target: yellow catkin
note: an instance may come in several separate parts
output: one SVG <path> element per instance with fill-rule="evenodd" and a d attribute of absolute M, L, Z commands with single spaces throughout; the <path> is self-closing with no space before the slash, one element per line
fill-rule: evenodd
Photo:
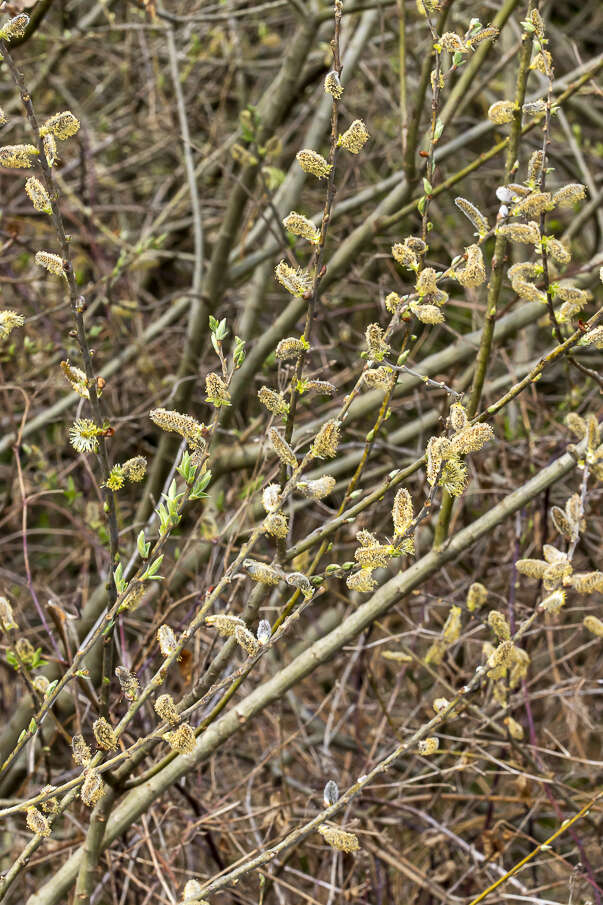
<path fill-rule="evenodd" d="M 12 608 L 6 597 L 0 595 L 0 623 L 4 631 L 17 630 L 19 627 L 14 617 Z"/>
<path fill-rule="evenodd" d="M 354 834 L 337 828 L 322 824 L 318 828 L 318 832 L 331 847 L 342 852 L 351 853 L 359 850 L 360 847 L 358 837 Z"/>
<path fill-rule="evenodd" d="M 462 612 L 461 608 L 457 606 L 452 606 L 447 617 L 446 621 L 442 630 L 442 639 L 448 646 L 457 641 L 461 634 L 462 624 L 461 618 Z"/>
<path fill-rule="evenodd" d="M 580 593 L 587 594 L 595 592 L 603 592 L 603 572 L 596 571 L 585 573 L 576 573 L 572 575 L 569 582 L 574 589 Z"/>
<path fill-rule="evenodd" d="M 593 615 L 587 615 L 583 620 L 583 624 L 586 629 L 597 637 L 603 638 L 603 622 Z"/>
<path fill-rule="evenodd" d="M 323 476 L 318 479 L 300 482 L 296 485 L 298 491 L 307 498 L 314 499 L 322 499 L 329 495 L 334 490 L 336 483 L 336 479 L 331 476 Z"/>
<path fill-rule="evenodd" d="M 516 740 L 522 740 L 524 736 L 524 732 L 523 728 L 514 718 L 509 716 L 502 720 L 507 727 L 510 737 Z"/>
<path fill-rule="evenodd" d="M 289 337 L 283 339 L 279 342 L 275 351 L 275 357 L 279 360 L 283 361 L 294 358 L 297 358 L 307 350 L 307 345 L 301 340 L 293 337 Z"/>
<path fill-rule="evenodd" d="M 313 457 L 322 459 L 335 458 L 340 439 L 340 424 L 336 419 L 331 419 L 324 424 L 319 431 L 311 447 L 311 452 Z"/>
<path fill-rule="evenodd" d="M 174 724 L 178 722 L 179 716 L 173 699 L 171 695 L 166 693 L 159 696 L 155 701 L 153 706 L 160 719 L 171 724 Z"/>
<path fill-rule="evenodd" d="M 270 413 L 277 415 L 282 415 L 287 414 L 289 407 L 285 399 L 279 394 L 267 387 L 262 387 L 257 394 L 260 402 Z"/>
<path fill-rule="evenodd" d="M 40 135 L 43 136 L 50 133 L 56 138 L 63 141 L 73 136 L 79 131 L 80 125 L 78 120 L 71 111 L 65 111 L 55 114 L 47 119 L 40 129 Z"/>
<path fill-rule="evenodd" d="M 370 136 L 363 121 L 358 119 L 353 122 L 343 134 L 339 136 L 338 144 L 349 152 L 356 155 L 359 154 Z"/>
<path fill-rule="evenodd" d="M 108 751 L 117 749 L 117 737 L 111 725 L 104 717 L 99 717 L 93 724 L 93 730 L 96 741 L 99 748 Z"/>
<path fill-rule="evenodd" d="M 318 243 L 320 239 L 320 232 L 316 227 L 313 222 L 304 216 L 296 212 L 291 212 L 283 221 L 283 225 L 288 232 L 305 239 L 314 244 Z"/>
<path fill-rule="evenodd" d="M 486 272 L 484 264 L 483 256 L 480 246 L 473 244 L 466 249 L 467 260 L 464 268 L 455 270 L 454 275 L 455 279 L 465 288 L 474 288 L 482 285 L 486 280 Z"/>
<path fill-rule="evenodd" d="M 418 259 L 414 251 L 405 243 L 397 243 L 393 245 L 391 250 L 394 260 L 403 267 L 410 269 L 416 269 L 418 266 Z"/>
<path fill-rule="evenodd" d="M 510 101 L 498 101 L 491 105 L 488 111 L 488 117 L 494 124 L 505 124 L 513 121 L 514 115 L 516 108 L 514 103 Z"/>
<path fill-rule="evenodd" d="M 402 535 L 410 526 L 413 519 L 413 508 L 412 501 L 409 491 L 402 487 L 395 495 L 392 511 L 392 517 L 394 528 L 396 535 Z"/>
<path fill-rule="evenodd" d="M 455 199 L 455 204 L 470 221 L 472 223 L 480 237 L 484 236 L 489 232 L 490 228 L 489 224 L 486 218 L 473 203 L 460 196 Z"/>
<path fill-rule="evenodd" d="M 492 630 L 493 630 L 499 641 L 509 641 L 511 636 L 509 623 L 504 615 L 497 611 L 491 611 L 488 616 L 488 623 Z"/>
<path fill-rule="evenodd" d="M 287 517 L 282 513 L 276 512 L 274 513 L 269 513 L 263 523 L 265 531 L 271 536 L 279 538 L 285 538 L 288 533 L 288 522 Z"/>
<path fill-rule="evenodd" d="M 37 836 L 46 837 L 50 836 L 51 832 L 51 828 L 47 819 L 37 808 L 32 806 L 27 809 L 26 816 L 26 823 L 29 830 Z"/>
<path fill-rule="evenodd" d="M 464 455 L 481 450 L 486 443 L 493 439 L 494 433 L 490 425 L 483 423 L 477 423 L 464 428 L 452 437 L 450 441 L 449 454 L 455 456 Z"/>
<path fill-rule="evenodd" d="M 274 451 L 282 463 L 296 469 L 297 464 L 297 460 L 293 451 L 289 445 L 276 429 L 271 428 L 268 433 L 270 443 Z"/>
<path fill-rule="evenodd" d="M 35 210 L 45 213 L 50 214 L 52 209 L 49 195 L 39 179 L 35 177 L 31 177 L 26 180 L 25 186 L 25 190 L 32 203 Z"/>
<path fill-rule="evenodd" d="M 172 655 L 177 649 L 177 641 L 174 633 L 170 626 L 164 624 L 157 629 L 157 638 L 162 656 L 166 658 Z"/>
<path fill-rule="evenodd" d="M 233 636 L 237 626 L 246 625 L 242 619 L 231 614 L 221 614 L 213 614 L 205 617 L 205 623 L 209 626 L 216 629 L 218 633 L 221 637 L 229 637 Z"/>
<path fill-rule="evenodd" d="M 418 742 L 418 752 L 423 756 L 429 756 L 435 754 L 439 748 L 439 740 L 435 737 L 429 737 Z"/>
<path fill-rule="evenodd" d="M 302 170 L 307 173 L 313 175 L 319 179 L 326 178 L 333 167 L 318 153 L 312 150 L 306 149 L 302 149 L 297 153 L 296 158 Z"/>
<path fill-rule="evenodd" d="M 240 625 L 235 628 L 234 638 L 241 648 L 250 656 L 256 655 L 260 647 L 259 643 L 252 633 L 243 625 Z"/>
<path fill-rule="evenodd" d="M 475 582 L 469 587 L 466 601 L 466 605 L 469 612 L 473 612 L 483 606 L 487 600 L 488 592 L 485 586 L 479 582 Z"/>
<path fill-rule="evenodd" d="M 179 727 L 172 731 L 164 734 L 163 738 L 168 742 L 172 750 L 180 754 L 189 754 L 193 752 L 195 747 L 195 734 L 193 728 L 187 723 L 182 723 Z"/>
<path fill-rule="evenodd" d="M 277 586 L 284 576 L 280 571 L 267 564 L 247 559 L 243 561 L 243 566 L 246 570 L 253 581 L 271 586 Z"/>
<path fill-rule="evenodd" d="M 35 263 L 43 267 L 51 273 L 58 276 L 65 276 L 64 263 L 62 258 L 58 255 L 45 251 L 38 251 L 35 256 Z"/>
<path fill-rule="evenodd" d="M 563 207 L 571 207 L 578 201 L 583 200 L 586 196 L 586 189 L 584 185 L 576 183 L 570 183 L 557 190 L 553 195 L 553 201 L 556 206 Z"/>
<path fill-rule="evenodd" d="M 312 283 L 310 275 L 301 268 L 293 268 L 283 260 L 275 267 L 275 276 L 278 282 L 293 296 L 300 297 L 310 290 Z"/>
<path fill-rule="evenodd" d="M 82 735 L 78 734 L 72 738 L 72 756 L 76 765 L 82 766 L 86 766 L 89 762 L 91 758 L 91 751 L 89 747 L 86 743 Z"/>
<path fill-rule="evenodd" d="M 540 606 L 543 610 L 552 614 L 557 614 L 563 606 L 565 602 L 565 592 L 559 589 L 554 591 L 541 601 Z"/>
<path fill-rule="evenodd" d="M 97 771 L 91 769 L 84 772 L 84 780 L 80 792 L 80 797 L 83 803 L 89 807 L 94 807 L 97 802 L 101 799 L 104 793 L 104 784 L 101 777 Z"/>
<path fill-rule="evenodd" d="M 11 168 L 31 168 L 33 165 L 33 161 L 39 152 L 35 146 L 27 144 L 0 146 L 0 166 Z"/>
<path fill-rule="evenodd" d="M 0 311 L 0 339 L 4 339 L 8 337 L 14 329 L 22 326 L 25 322 L 25 318 L 12 309 L 4 309 Z"/>
<path fill-rule="evenodd" d="M 230 395 L 227 386 L 220 376 L 210 371 L 206 376 L 206 397 L 205 401 L 216 407 L 224 406 L 230 404 Z"/>
<path fill-rule="evenodd" d="M 192 416 L 169 410 L 158 408 L 150 411 L 150 417 L 153 422 L 164 431 L 177 433 L 187 441 L 188 445 L 194 448 L 202 448 L 204 445 L 205 426 L 197 421 Z"/>
<path fill-rule="evenodd" d="M 346 580 L 346 585 L 349 590 L 361 593 L 367 593 L 371 592 L 377 587 L 377 583 L 372 577 L 372 570 L 369 568 L 363 568 L 348 576 Z"/>

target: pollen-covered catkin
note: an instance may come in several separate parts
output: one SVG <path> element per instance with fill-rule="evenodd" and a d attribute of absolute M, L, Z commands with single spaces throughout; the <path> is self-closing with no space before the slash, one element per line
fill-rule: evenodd
<path fill-rule="evenodd" d="M 603 638 L 603 622 L 593 615 L 587 615 L 583 620 L 583 624 L 586 629 L 597 637 Z"/>
<path fill-rule="evenodd" d="M 274 512 L 268 514 L 264 520 L 263 525 L 266 532 L 273 537 L 282 538 L 286 538 L 288 533 L 288 521 L 286 516 L 280 512 Z"/>
<path fill-rule="evenodd" d="M 83 803 L 89 807 L 93 807 L 100 799 L 103 795 L 104 791 L 104 784 L 99 773 L 91 768 L 84 771 L 84 780 L 80 792 L 80 797 Z"/>
<path fill-rule="evenodd" d="M 555 205 L 561 207 L 570 207 L 578 201 L 583 200 L 586 196 L 586 189 L 584 185 L 576 183 L 571 183 L 562 187 L 555 192 L 552 199 Z"/>
<path fill-rule="evenodd" d="M 450 645 L 457 641 L 460 636 L 462 627 L 462 623 L 461 619 L 462 611 L 459 606 L 452 606 L 448 614 L 446 621 L 442 630 L 442 640 L 448 645 Z"/>
<path fill-rule="evenodd" d="M 8 168 L 31 168 L 33 165 L 33 161 L 39 152 L 35 146 L 27 144 L 4 146 L 0 147 L 0 166 Z"/>
<path fill-rule="evenodd" d="M 329 495 L 335 487 L 336 483 L 336 479 L 331 476 L 323 476 L 318 479 L 298 482 L 296 485 L 297 490 L 304 496 L 310 499 L 322 499 Z"/>
<path fill-rule="evenodd" d="M 418 267 L 418 260 L 416 255 L 412 249 L 405 243 L 397 243 L 392 246 L 392 255 L 395 261 L 404 267 L 413 269 Z"/>
<path fill-rule="evenodd" d="M 278 393 L 267 387 L 262 387 L 258 392 L 258 398 L 261 404 L 271 413 L 277 415 L 286 415 L 289 409 L 289 406 L 285 399 Z"/>
<path fill-rule="evenodd" d="M 295 212 L 291 212 L 283 219 L 283 225 L 287 231 L 295 235 L 306 239 L 313 244 L 317 244 L 320 238 L 320 232 L 316 227 L 313 222 L 301 214 Z"/>
<path fill-rule="evenodd" d="M 465 288 L 474 288 L 482 285 L 486 279 L 486 274 L 482 252 L 480 246 L 473 244 L 466 249 L 467 260 L 464 268 L 455 270 L 454 275 L 455 279 Z"/>
<path fill-rule="evenodd" d="M 377 582 L 372 577 L 372 568 L 361 568 L 361 569 L 349 575 L 346 580 L 346 585 L 349 590 L 361 593 L 368 593 L 373 591 L 377 586 Z"/>
<path fill-rule="evenodd" d="M 14 617 L 12 608 L 6 597 L 0 595 L 0 624 L 5 632 L 15 629 L 16 631 L 19 627 Z"/>
<path fill-rule="evenodd" d="M 412 501 L 409 491 L 402 487 L 396 494 L 392 509 L 392 518 L 396 535 L 402 535 L 411 525 L 413 518 L 413 508 Z"/>
<path fill-rule="evenodd" d="M 300 297 L 304 295 L 311 287 L 312 283 L 310 275 L 301 268 L 293 268 L 283 260 L 275 267 L 275 275 L 278 282 L 293 296 Z"/>
<path fill-rule="evenodd" d="M 524 732 L 523 728 L 514 718 L 509 716 L 504 719 L 503 721 L 507 728 L 511 737 L 516 740 L 522 740 L 524 736 Z"/>
<path fill-rule="evenodd" d="M 285 577 L 280 571 L 267 564 L 248 559 L 243 561 L 243 566 L 246 570 L 252 580 L 259 583 L 274 586 L 278 585 L 281 580 Z"/>
<path fill-rule="evenodd" d="M 76 765 L 82 766 L 86 766 L 91 759 L 91 750 L 80 733 L 72 737 L 72 757 Z"/>
<path fill-rule="evenodd" d="M 569 580 L 570 585 L 579 593 L 588 594 L 595 592 L 603 592 L 603 572 L 599 571 L 594 571 L 586 573 L 574 573 Z"/>
<path fill-rule="evenodd" d="M 258 641 L 250 631 L 243 625 L 239 625 L 235 628 L 234 637 L 239 646 L 250 656 L 254 656 L 258 652 L 260 645 Z"/>
<path fill-rule="evenodd" d="M 471 202 L 460 196 L 455 199 L 454 203 L 470 221 L 475 228 L 480 237 L 484 237 L 489 232 L 490 228 L 489 224 L 486 218 L 476 206 Z"/>
<path fill-rule="evenodd" d="M 39 131 L 42 137 L 50 133 L 56 138 L 63 141 L 73 136 L 79 131 L 80 125 L 78 120 L 71 111 L 66 111 L 55 114 L 47 119 Z"/>
<path fill-rule="evenodd" d="M 163 737 L 168 743 L 172 750 L 180 754 L 189 754 L 194 751 L 196 739 L 194 731 L 190 724 L 184 722 L 174 730 L 163 735 Z"/>
<path fill-rule="evenodd" d="M 510 640 L 511 634 L 509 624 L 505 616 L 501 612 L 492 610 L 488 616 L 488 623 L 497 637 L 499 641 L 506 641 Z"/>
<path fill-rule="evenodd" d="M 275 357 L 279 360 L 284 361 L 289 359 L 296 358 L 307 350 L 307 345 L 301 340 L 293 337 L 289 337 L 283 339 L 279 342 L 275 351 Z"/>
<path fill-rule="evenodd" d="M 205 617 L 205 623 L 209 626 L 216 629 L 218 633 L 221 637 L 229 637 L 233 636 L 237 626 L 245 625 L 244 621 L 240 618 L 231 614 L 217 613 Z"/>
<path fill-rule="evenodd" d="M 355 155 L 359 154 L 370 136 L 363 121 L 358 119 L 353 122 L 343 134 L 339 136 L 338 144 L 349 152 Z"/>
<path fill-rule="evenodd" d="M 93 724 L 93 730 L 96 741 L 99 748 L 108 751 L 117 749 L 117 737 L 110 723 L 103 717 L 99 717 Z"/>
<path fill-rule="evenodd" d="M 25 190 L 32 203 L 35 210 L 45 213 L 50 214 L 52 210 L 50 198 L 46 190 L 38 178 L 34 177 L 29 177 L 26 181 L 25 186 Z"/>
<path fill-rule="evenodd" d="M 529 244 L 538 245 L 541 239 L 540 232 L 538 225 L 534 220 L 526 224 L 518 223 L 513 223 L 503 224 L 497 227 L 497 234 L 502 235 L 514 242 L 522 244 Z"/>
<path fill-rule="evenodd" d="M 153 705 L 156 713 L 162 720 L 171 724 L 174 724 L 178 722 L 179 716 L 173 699 L 170 694 L 165 693 L 159 696 L 155 701 Z"/>
<path fill-rule="evenodd" d="M 439 748 L 439 739 L 435 737 L 429 737 L 419 741 L 418 746 L 418 752 L 423 756 L 429 756 L 435 754 Z"/>
<path fill-rule="evenodd" d="M 35 256 L 35 263 L 43 267 L 53 274 L 59 276 L 65 276 L 64 263 L 62 258 L 58 255 L 45 251 L 38 251 Z"/>
<path fill-rule="evenodd" d="M 315 176 L 319 179 L 326 178 L 333 167 L 318 153 L 312 150 L 306 149 L 302 149 L 297 153 L 296 158 L 302 170 L 307 173 Z"/>
<path fill-rule="evenodd" d="M 449 452 L 450 455 L 464 455 L 481 450 L 486 443 L 493 439 L 494 435 L 492 427 L 485 423 L 475 423 L 464 428 L 452 437 L 450 441 Z"/>
<path fill-rule="evenodd" d="M 204 446 L 204 435 L 205 429 L 204 425 L 196 421 L 196 419 L 189 415 L 160 408 L 150 410 L 150 417 L 153 422 L 164 431 L 177 433 L 187 441 L 188 445 L 194 448 L 198 448 Z"/>
<path fill-rule="evenodd" d="M 488 111 L 488 117 L 494 124 L 505 124 L 513 121 L 514 115 L 516 108 L 514 103 L 510 101 L 498 101 L 491 105 Z"/>
<path fill-rule="evenodd" d="M 479 582 L 475 582 L 469 587 L 466 600 L 466 605 L 469 612 L 473 612 L 483 606 L 487 600 L 488 592 L 485 586 Z"/>
<path fill-rule="evenodd" d="M 373 323 L 366 328 L 365 336 L 369 358 L 376 360 L 382 360 L 384 356 L 390 351 L 390 346 L 384 339 L 383 331 L 379 324 Z"/>
<path fill-rule="evenodd" d="M 35 807 L 32 806 L 27 809 L 26 816 L 26 823 L 29 830 L 37 836 L 46 837 L 50 836 L 51 832 L 50 824 L 46 817 Z"/>
<path fill-rule="evenodd" d="M 543 610 L 552 614 L 557 614 L 564 605 L 566 596 L 564 591 L 560 589 L 557 589 L 550 594 L 541 601 L 540 606 Z"/>
<path fill-rule="evenodd" d="M 335 458 L 340 439 L 340 422 L 332 418 L 324 424 L 320 429 L 311 447 L 311 452 L 313 457 L 322 459 Z"/>
<path fill-rule="evenodd" d="M 115 670 L 115 674 L 118 679 L 122 691 L 126 699 L 130 701 L 134 701 L 137 699 L 140 687 L 137 677 L 124 667 L 118 666 Z"/>
<path fill-rule="evenodd" d="M 289 445 L 276 429 L 271 428 L 268 433 L 270 443 L 274 451 L 282 463 L 296 469 L 298 463 L 295 454 Z"/>
<path fill-rule="evenodd" d="M 318 832 L 331 847 L 337 850 L 348 853 L 358 851 L 360 847 L 358 837 L 353 833 L 344 831 L 337 827 L 332 827 L 321 823 L 318 828 Z"/>
<path fill-rule="evenodd" d="M 0 339 L 4 339 L 8 337 L 15 328 L 23 326 L 25 322 L 25 318 L 12 309 L 2 309 L 0 312 Z"/>
<path fill-rule="evenodd" d="M 171 627 L 164 624 L 159 627 L 157 631 L 157 638 L 162 656 L 166 658 L 173 654 L 177 649 L 177 642 L 176 637 Z"/>
<path fill-rule="evenodd" d="M 211 372 L 206 375 L 206 402 L 216 407 L 230 405 L 230 396 L 227 385 L 218 374 Z"/>

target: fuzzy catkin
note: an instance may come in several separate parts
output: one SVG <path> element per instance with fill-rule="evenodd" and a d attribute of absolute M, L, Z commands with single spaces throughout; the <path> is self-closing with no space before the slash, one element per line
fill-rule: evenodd
<path fill-rule="evenodd" d="M 312 457 L 321 459 L 335 458 L 340 439 L 340 424 L 336 419 L 331 419 L 324 424 L 320 429 L 311 447 Z"/>
<path fill-rule="evenodd" d="M 355 834 L 341 830 L 340 828 L 328 826 L 322 823 L 318 828 L 318 832 L 331 847 L 342 852 L 351 853 L 359 850 L 360 847 L 358 838 Z"/>

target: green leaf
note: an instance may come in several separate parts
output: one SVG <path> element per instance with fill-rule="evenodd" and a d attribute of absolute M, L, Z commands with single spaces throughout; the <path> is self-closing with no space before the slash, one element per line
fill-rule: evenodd
<path fill-rule="evenodd" d="M 138 535 L 137 540 L 137 548 L 140 556 L 144 559 L 146 559 L 149 553 L 150 547 L 150 543 L 145 541 L 144 530 L 141 530 Z"/>
<path fill-rule="evenodd" d="M 424 191 L 426 195 L 430 195 L 432 193 L 433 189 L 431 184 L 428 179 L 425 177 L 423 179 L 423 185 Z"/>

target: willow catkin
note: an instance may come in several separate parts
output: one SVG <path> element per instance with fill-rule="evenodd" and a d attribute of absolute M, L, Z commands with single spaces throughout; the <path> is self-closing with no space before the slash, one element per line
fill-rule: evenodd
<path fill-rule="evenodd" d="M 358 837 L 353 833 L 344 831 L 337 827 L 333 827 L 323 824 L 318 826 L 318 832 L 331 847 L 342 852 L 351 853 L 359 850 L 360 847 Z"/>

